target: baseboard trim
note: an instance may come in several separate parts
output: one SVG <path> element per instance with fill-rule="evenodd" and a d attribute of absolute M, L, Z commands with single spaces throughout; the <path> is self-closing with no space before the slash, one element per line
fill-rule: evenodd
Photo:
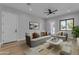
<path fill-rule="evenodd" d="M 20 41 L 25 40 L 25 36 L 24 38 L 17 39 L 16 41 Z M 0 43 L 0 48 L 1 48 L 4 43 Z"/>
<path fill-rule="evenodd" d="M 24 38 L 26 37 L 17 39 L 17 41 L 21 41 L 26 39 Z"/>

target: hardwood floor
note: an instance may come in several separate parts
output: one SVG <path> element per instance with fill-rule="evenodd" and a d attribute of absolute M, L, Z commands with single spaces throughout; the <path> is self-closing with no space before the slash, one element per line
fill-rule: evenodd
<path fill-rule="evenodd" d="M 43 54 L 41 51 L 41 55 L 46 54 L 48 55 L 51 54 L 48 52 L 52 52 L 52 55 L 56 55 L 56 52 L 51 49 L 46 49 L 46 45 L 45 46 L 41 45 L 38 46 L 34 48 L 31 48 L 27 46 L 25 41 L 22 41 L 18 42 L 12 42 L 14 43 L 3 44 L 2 48 L 0 48 L 0 55 L 28 55 L 30 53 L 34 53 L 38 51 L 40 47 L 41 49 L 45 48 L 43 51 Z M 72 55 L 79 55 L 79 48 L 74 40 L 72 43 L 72 49 L 71 47 L 72 51 Z M 72 40 L 68 41 L 70 44 L 71 41 Z M 66 45 L 66 47 L 67 47 L 67 46 Z M 38 48 L 38 49 L 37 50 L 37 48 Z M 32 52 L 32 50 L 33 50 L 33 51 Z M 49 54 L 48 54 L 48 53 L 49 53 Z"/>
<path fill-rule="evenodd" d="M 24 41 L 20 41 L 22 42 L 16 42 L 5 44 L 4 43 L 1 49 L 0 47 L 0 53 L 3 54 L 9 54 L 16 55 L 20 54 L 23 55 L 25 50 L 26 52 L 29 48 Z"/>

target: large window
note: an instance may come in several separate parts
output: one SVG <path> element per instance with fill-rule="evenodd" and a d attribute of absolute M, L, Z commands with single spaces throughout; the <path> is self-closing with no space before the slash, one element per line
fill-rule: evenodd
<path fill-rule="evenodd" d="M 72 29 L 74 25 L 74 18 L 69 18 L 71 19 L 60 20 L 59 24 L 61 24 L 59 26 L 60 30 L 72 30 Z"/>

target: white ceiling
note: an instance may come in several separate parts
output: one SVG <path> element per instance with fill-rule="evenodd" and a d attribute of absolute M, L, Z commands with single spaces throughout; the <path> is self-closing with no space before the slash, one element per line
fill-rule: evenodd
<path fill-rule="evenodd" d="M 4 5 L 18 9 L 19 9 L 25 12 L 42 18 L 54 17 L 55 16 L 64 14 L 77 11 L 79 10 L 79 4 L 77 3 L 31 3 L 31 5 L 29 6 L 25 3 L 7 3 L 5 4 L 4 2 L 3 6 Z M 57 9 L 59 10 L 55 13 L 57 14 L 53 14 L 49 15 L 49 16 L 44 13 L 44 11 L 48 9 L 49 8 L 53 9 L 52 10 Z M 32 10 L 31 12 L 29 9 L 30 7 Z"/>

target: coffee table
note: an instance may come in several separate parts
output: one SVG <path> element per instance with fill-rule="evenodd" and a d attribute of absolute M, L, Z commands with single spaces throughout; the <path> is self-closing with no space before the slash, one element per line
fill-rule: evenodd
<path fill-rule="evenodd" d="M 57 39 L 59 38 L 55 39 L 53 38 L 55 37 L 51 37 L 50 39 L 45 42 L 48 42 L 49 44 L 58 45 L 60 44 L 64 41 L 61 39 Z"/>

